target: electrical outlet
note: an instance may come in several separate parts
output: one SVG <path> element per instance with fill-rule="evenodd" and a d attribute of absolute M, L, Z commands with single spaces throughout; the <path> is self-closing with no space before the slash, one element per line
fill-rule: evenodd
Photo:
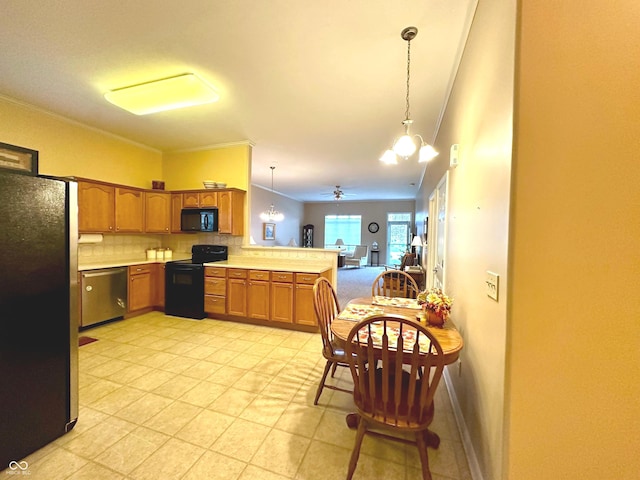
<path fill-rule="evenodd" d="M 486 292 L 489 297 L 497 301 L 498 297 L 499 275 L 490 271 L 486 271 Z"/>
<path fill-rule="evenodd" d="M 461 377 L 462 375 L 462 362 L 459 358 L 458 363 L 458 376 Z"/>

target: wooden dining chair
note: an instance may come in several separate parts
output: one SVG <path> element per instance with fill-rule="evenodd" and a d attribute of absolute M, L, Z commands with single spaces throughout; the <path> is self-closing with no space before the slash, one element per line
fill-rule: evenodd
<path fill-rule="evenodd" d="M 423 479 L 431 479 L 427 451 L 428 428 L 434 417 L 434 395 L 442 375 L 444 366 L 444 355 L 439 342 L 425 327 L 409 318 L 396 315 L 381 315 L 368 318 L 354 325 L 348 336 L 345 351 L 354 383 L 354 401 L 357 409 L 358 425 L 355 444 L 349 464 L 347 480 L 351 480 L 356 468 L 364 435 L 380 436 L 417 446 L 421 461 Z M 406 438 L 406 433 L 415 433 L 415 442 Z M 397 435 L 385 435 L 384 430 Z"/>
<path fill-rule="evenodd" d="M 419 291 L 418 283 L 409 275 L 406 272 L 398 270 L 388 270 L 381 273 L 377 276 L 372 285 L 372 296 L 379 295 L 389 297 L 393 297 L 416 298 Z"/>
<path fill-rule="evenodd" d="M 321 277 L 316 280 L 313 289 L 313 294 L 314 308 L 322 338 L 323 346 L 322 354 L 326 360 L 324 371 L 315 395 L 314 405 L 317 405 L 324 387 L 352 394 L 352 390 L 348 390 L 332 385 L 325 384 L 329 370 L 332 369 L 331 375 L 333 379 L 338 366 L 347 367 L 346 356 L 343 348 L 337 345 L 334 337 L 331 331 L 331 324 L 333 320 L 339 313 L 340 309 L 336 294 L 330 282 L 325 277 Z"/>

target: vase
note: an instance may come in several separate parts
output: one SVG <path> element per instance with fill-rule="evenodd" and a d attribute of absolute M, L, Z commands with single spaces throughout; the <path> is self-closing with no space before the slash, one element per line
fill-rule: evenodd
<path fill-rule="evenodd" d="M 427 322 L 430 326 L 441 327 L 445 324 L 445 319 L 437 314 L 434 310 L 426 309 L 424 311 L 425 313 Z"/>

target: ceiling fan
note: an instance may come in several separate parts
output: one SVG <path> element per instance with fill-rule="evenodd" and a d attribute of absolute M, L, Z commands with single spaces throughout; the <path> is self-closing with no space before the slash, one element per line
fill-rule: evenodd
<path fill-rule="evenodd" d="M 332 196 L 334 200 L 338 201 L 345 198 L 346 197 L 350 196 L 354 196 L 356 194 L 345 193 L 340 187 L 340 185 L 336 185 L 335 189 L 331 192 L 323 193 L 323 195 Z"/>

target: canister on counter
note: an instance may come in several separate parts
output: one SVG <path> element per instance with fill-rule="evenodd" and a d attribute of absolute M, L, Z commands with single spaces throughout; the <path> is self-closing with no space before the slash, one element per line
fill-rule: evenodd
<path fill-rule="evenodd" d="M 165 249 L 163 248 L 157 248 L 156 251 L 156 259 L 159 260 L 164 260 L 165 258 Z"/>
<path fill-rule="evenodd" d="M 166 248 L 164 252 L 164 259 L 167 260 L 171 260 L 172 258 L 172 251 L 170 248 Z"/>
<path fill-rule="evenodd" d="M 152 248 L 148 249 L 146 251 L 147 260 L 154 260 L 157 258 L 157 254 L 156 249 Z"/>

